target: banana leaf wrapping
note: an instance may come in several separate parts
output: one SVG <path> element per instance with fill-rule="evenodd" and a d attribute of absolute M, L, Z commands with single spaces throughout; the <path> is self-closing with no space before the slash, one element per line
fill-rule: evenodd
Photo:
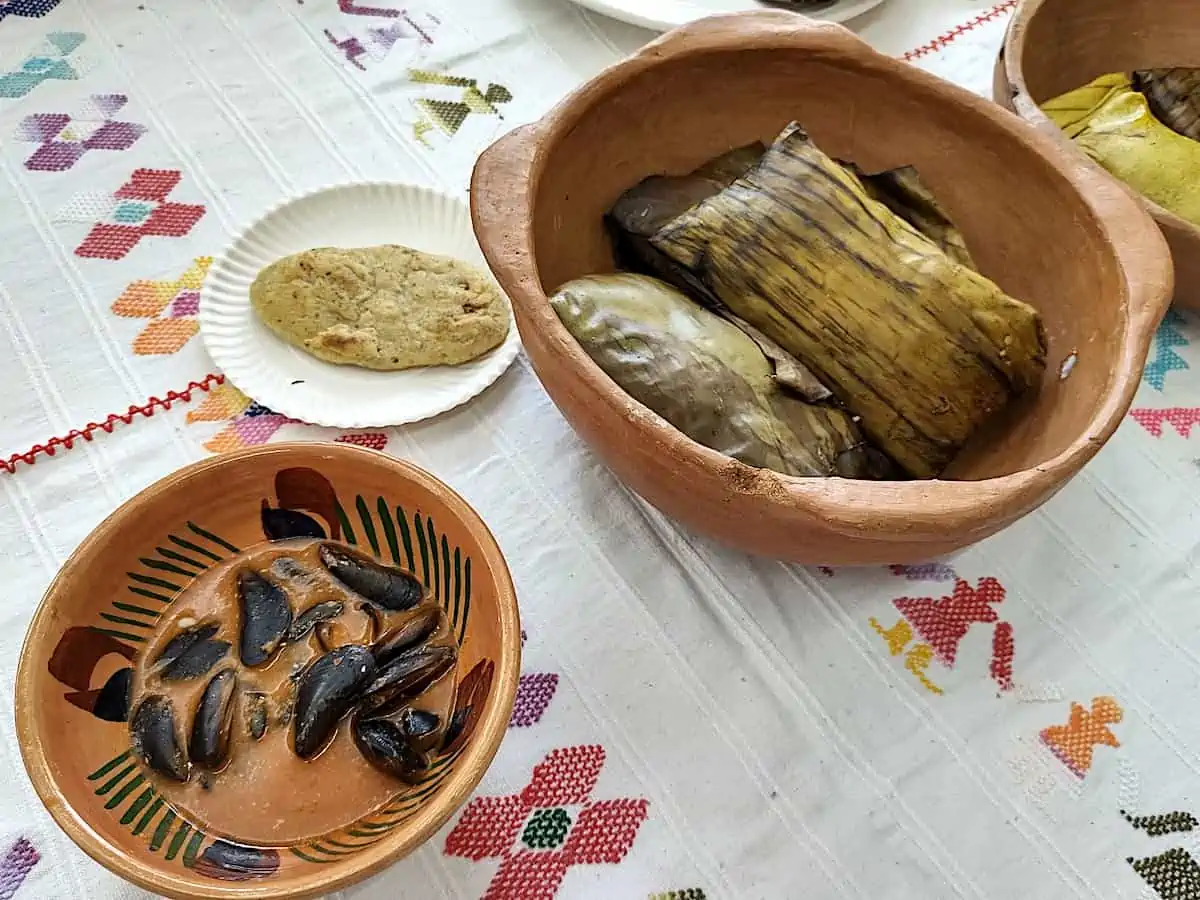
<path fill-rule="evenodd" d="M 687 291 L 691 297 L 734 323 L 751 337 L 773 364 L 775 377 L 809 401 L 818 402 L 832 395 L 797 359 L 748 323 L 738 319 L 704 285 L 651 246 L 649 239 L 658 229 L 686 210 L 721 191 L 755 164 L 766 150 L 766 145 L 756 142 L 729 151 L 711 160 L 686 176 L 650 176 L 622 195 L 606 217 L 614 240 L 618 261 L 624 268 L 658 274 Z"/>
<path fill-rule="evenodd" d="M 770 362 L 749 335 L 666 284 L 649 276 L 622 273 L 582 277 L 566 283 L 550 299 L 558 317 L 591 358 L 626 392 L 693 440 L 746 464 L 796 476 L 840 476 L 854 478 L 885 478 L 894 474 L 890 461 L 867 444 L 849 414 L 836 406 L 807 403 L 782 390 L 773 377 Z"/>
<path fill-rule="evenodd" d="M 1129 75 L 1118 73 L 1102 76 L 1082 87 L 1046 102 L 1042 107 L 1044 113 L 1086 154 L 1113 175 L 1158 204 L 1192 223 L 1200 225 L 1200 142 L 1184 137 L 1155 118 L 1147 97 L 1135 91 Z"/>
<path fill-rule="evenodd" d="M 977 429 L 1015 397 L 1040 385 L 1044 369 L 1045 339 L 1039 316 L 1030 306 L 1007 296 L 986 278 L 948 257 L 935 243 L 870 196 L 855 175 L 821 152 L 794 123 L 757 162 L 730 185 L 661 225 L 645 240 L 672 265 L 659 271 L 685 291 L 698 282 L 726 308 L 796 357 L 853 414 L 870 441 L 914 477 L 937 477 Z"/>
<path fill-rule="evenodd" d="M 964 238 L 920 179 L 916 169 L 910 166 L 890 170 L 873 175 L 865 175 L 854 166 L 850 166 L 862 183 L 868 194 L 911 225 L 941 248 L 953 260 L 974 270 L 975 265 Z"/>
<path fill-rule="evenodd" d="M 1155 117 L 1178 133 L 1195 141 L 1200 141 L 1200 69 L 1190 68 L 1171 68 L 1166 69 L 1140 70 L 1134 73 L 1134 81 L 1139 91 L 1146 95 L 1151 111 Z"/>

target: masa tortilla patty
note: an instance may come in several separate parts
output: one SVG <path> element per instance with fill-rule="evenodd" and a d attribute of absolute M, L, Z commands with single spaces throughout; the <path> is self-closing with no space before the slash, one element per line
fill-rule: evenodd
<path fill-rule="evenodd" d="M 506 303 L 490 279 L 476 268 L 451 257 L 426 253 L 396 244 L 359 249 L 315 248 L 277 260 L 259 273 L 249 290 L 252 307 L 266 326 L 286 341 L 327 362 L 381 370 L 396 370 L 424 366 L 460 364 L 475 359 L 503 343 L 511 320 Z"/>

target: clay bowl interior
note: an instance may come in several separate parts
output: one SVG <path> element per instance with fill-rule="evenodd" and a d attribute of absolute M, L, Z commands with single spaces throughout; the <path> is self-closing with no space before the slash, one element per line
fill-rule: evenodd
<path fill-rule="evenodd" d="M 1128 406 L 1171 283 L 1165 248 L 1152 223 L 1129 196 L 1064 149 L 986 101 L 873 51 L 844 29 L 784 13 L 769 12 L 708 19 L 670 34 L 590 82 L 535 124 L 512 133 L 483 154 L 471 186 L 474 221 L 486 257 L 510 296 L 528 354 L 546 389 L 581 436 L 634 489 L 682 523 L 751 552 L 809 563 L 886 563 L 929 558 L 980 539 L 1023 515 L 1059 488 L 1107 439 Z M 952 481 L 866 483 L 836 479 L 797 479 L 749 468 L 694 443 L 628 397 L 592 363 L 558 321 L 545 296 L 573 277 L 612 270 L 615 264 L 601 217 L 622 192 L 650 174 L 682 174 L 736 145 L 771 138 L 795 118 L 828 154 L 876 170 L 912 164 L 961 230 L 983 273 L 1042 312 L 1050 341 L 1047 374 L 1040 393 L 999 433 L 977 442 L 955 464 Z M 1069 378 L 1060 380 L 1059 369 L 1069 357 L 1077 360 Z"/>
<path fill-rule="evenodd" d="M 1071 143 L 1040 110 L 1039 104 L 1082 85 L 1103 74 L 1149 68 L 1200 67 L 1200 11 L 1193 0 L 1025 0 L 1015 15 L 996 66 L 995 99 L 1065 143 Z M 1159 225 L 1172 249 L 1176 278 L 1175 302 L 1185 307 L 1200 308 L 1200 228 L 1138 195 Z"/>
<path fill-rule="evenodd" d="M 16 721 L 25 763 L 38 794 L 61 827 L 95 860 L 141 887 L 170 897 L 245 898 L 305 897 L 322 894 L 369 875 L 414 849 L 435 832 L 474 789 L 497 750 L 511 713 L 519 669 L 519 620 L 514 591 L 504 559 L 486 526 L 459 496 L 424 471 L 380 453 L 334 444 L 281 444 L 232 453 L 194 464 L 144 490 L 106 519 L 68 560 L 48 590 L 28 632 L 16 681 Z M 322 524 L 326 532 L 388 562 L 397 561 L 425 579 L 461 639 L 458 686 L 478 700 L 459 745 L 419 788 L 398 784 L 393 800 L 334 831 L 296 845 L 251 852 L 240 867 L 228 867 L 214 848 L 221 835 L 208 834 L 184 812 L 159 803 L 152 778 L 130 753 L 129 726 L 94 715 L 95 693 L 113 673 L 135 661 L 157 617 L 197 572 L 265 539 L 259 511 L 264 498 L 272 506 L 303 510 Z"/>

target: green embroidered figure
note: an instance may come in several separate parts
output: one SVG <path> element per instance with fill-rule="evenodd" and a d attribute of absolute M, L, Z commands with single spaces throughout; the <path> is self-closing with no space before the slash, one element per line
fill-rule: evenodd
<path fill-rule="evenodd" d="M 458 101 L 426 98 L 416 99 L 415 104 L 423 114 L 413 126 L 413 136 L 427 147 L 431 146 L 425 136 L 430 131 L 436 128 L 450 138 L 457 132 L 471 114 L 492 115 L 503 118 L 498 106 L 513 100 L 513 94 L 503 85 L 489 83 L 482 91 L 475 79 L 420 70 L 410 69 L 407 75 L 416 83 L 460 88 L 462 92 Z"/>

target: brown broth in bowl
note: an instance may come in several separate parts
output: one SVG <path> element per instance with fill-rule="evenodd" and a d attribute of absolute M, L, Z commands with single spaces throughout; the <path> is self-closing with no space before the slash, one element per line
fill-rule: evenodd
<path fill-rule="evenodd" d="M 406 787 L 405 781 L 370 764 L 351 735 L 352 712 L 341 715 L 332 736 L 309 760 L 296 753 L 296 683 L 314 662 L 336 648 L 354 644 L 369 647 L 382 635 L 431 611 L 427 591 L 417 607 L 393 612 L 369 601 L 332 575 L 319 556 L 323 544 L 365 560 L 358 552 L 335 542 L 306 538 L 262 544 L 210 569 L 190 584 L 161 619 L 135 669 L 131 692 L 131 731 L 139 729 L 137 712 L 145 700 L 165 697 L 171 704 L 175 740 L 187 759 L 172 778 L 145 752 L 146 741 L 133 740 L 155 786 L 164 798 L 209 831 L 254 844 L 290 844 L 320 836 L 344 826 L 382 806 Z M 292 634 L 265 664 L 245 665 L 239 651 L 245 620 L 239 595 L 239 577 L 250 570 L 284 591 L 290 606 Z M 198 710 L 209 683 L 224 671 L 232 671 L 237 682 L 220 730 L 228 735 L 227 757 L 217 765 L 204 766 L 188 751 Z M 421 748 L 433 751 L 443 743 L 454 709 L 457 662 L 428 687 L 402 705 L 438 716 L 436 729 L 421 737 Z M 182 634 L 200 634 L 205 651 L 189 655 L 199 661 L 180 677 L 168 647 Z M 440 614 L 437 626 L 422 646 L 458 650 L 445 615 Z M 320 603 L 330 612 L 340 602 L 342 610 L 301 634 L 295 634 L 297 621 Z"/>

